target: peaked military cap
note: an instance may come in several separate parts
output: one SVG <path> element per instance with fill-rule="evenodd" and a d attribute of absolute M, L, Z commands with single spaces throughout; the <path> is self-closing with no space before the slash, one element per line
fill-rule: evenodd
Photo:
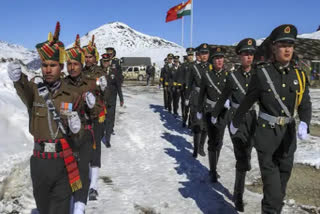
<path fill-rule="evenodd" d="M 185 60 L 187 60 L 188 55 L 184 55 L 183 58 Z"/>
<path fill-rule="evenodd" d="M 198 48 L 198 51 L 201 52 L 209 52 L 210 51 L 209 46 L 207 43 L 205 43 L 201 44 Z"/>
<path fill-rule="evenodd" d="M 246 39 L 241 40 L 236 47 L 236 49 L 235 50 L 238 55 L 242 53 L 240 52 L 255 52 L 256 50 L 256 41 L 254 39 L 250 38 L 246 38 Z"/>
<path fill-rule="evenodd" d="M 60 24 L 61 23 L 57 22 L 54 35 L 52 37 L 52 33 L 50 31 L 48 35 L 48 40 L 42 43 L 37 44 L 36 47 L 37 50 L 42 61 L 49 60 L 57 61 L 61 64 L 63 64 L 65 60 L 65 53 L 64 44 L 60 41 L 59 40 L 60 28 Z"/>
<path fill-rule="evenodd" d="M 193 55 L 195 50 L 193 49 L 195 48 L 189 47 L 191 48 L 187 48 L 186 51 L 188 55 Z"/>
<path fill-rule="evenodd" d="M 174 55 L 171 53 L 170 52 L 167 56 L 167 59 L 171 59 L 174 58 Z"/>
<path fill-rule="evenodd" d="M 101 54 L 103 55 L 101 56 L 103 61 L 110 61 L 112 58 L 112 54 L 108 53 L 103 53 L 105 54 Z"/>
<path fill-rule="evenodd" d="M 294 25 L 288 24 L 283 24 L 285 25 L 281 25 L 275 28 L 270 35 L 270 40 L 274 43 L 282 41 L 290 42 L 294 43 L 296 39 L 297 35 L 297 29 Z"/>
<path fill-rule="evenodd" d="M 67 49 L 66 52 L 66 58 L 67 60 L 71 60 L 72 59 L 77 61 L 81 63 L 82 64 L 84 64 L 85 60 L 85 58 L 84 53 L 80 45 L 80 38 L 79 34 L 77 34 L 75 42 L 72 48 Z"/>
<path fill-rule="evenodd" d="M 224 57 L 226 52 L 226 49 L 221 47 L 215 47 L 211 49 L 212 58 L 213 57 L 221 56 Z"/>
<path fill-rule="evenodd" d="M 179 60 L 180 56 L 177 55 L 175 56 L 174 57 L 175 60 Z"/>

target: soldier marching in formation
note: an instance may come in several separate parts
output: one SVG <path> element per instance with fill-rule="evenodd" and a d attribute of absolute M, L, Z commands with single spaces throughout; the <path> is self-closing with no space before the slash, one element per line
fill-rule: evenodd
<path fill-rule="evenodd" d="M 261 204 L 261 214 L 281 214 L 284 200 L 293 165 L 294 156 L 297 146 L 296 134 L 301 140 L 306 139 L 309 130 L 312 109 L 307 78 L 305 72 L 298 66 L 294 57 L 294 47 L 297 34 L 296 26 L 286 24 L 275 28 L 270 35 L 272 58 L 268 61 L 253 65 L 256 48 L 256 41 L 249 37 L 239 42 L 235 50 L 242 64 L 238 69 L 225 70 L 226 49 L 218 46 L 213 48 L 205 43 L 196 48 L 187 48 L 183 64 L 179 62 L 179 57 L 169 53 L 164 61 L 164 66 L 161 70 L 159 86 L 163 86 L 164 108 L 177 118 L 180 99 L 182 123 L 185 128 L 187 123 L 193 134 L 193 157 L 205 156 L 204 146 L 208 135 L 208 155 L 210 171 L 210 181 L 215 184 L 220 177 L 217 171 L 217 166 L 222 146 L 225 129 L 227 125 L 233 145 L 236 164 L 236 169 L 233 195 L 236 211 L 244 212 L 243 196 L 245 188 L 246 172 L 251 169 L 251 156 L 252 148 L 256 148 L 263 185 L 263 198 Z M 60 26 L 58 21 L 54 35 L 49 33 L 47 41 L 36 45 L 41 61 L 42 76 L 36 76 L 29 81 L 18 63 L 9 63 L 8 74 L 13 83 L 17 93 L 27 108 L 30 120 L 30 132 L 34 139 L 34 148 L 30 163 L 33 192 L 38 211 L 42 214 L 68 213 L 84 214 L 87 200 L 98 200 L 98 171 L 101 166 L 101 141 L 109 148 L 114 127 L 117 95 L 120 99 L 120 107 L 124 104 L 122 90 L 123 77 L 119 59 L 115 58 L 116 52 L 113 47 L 107 47 L 98 67 L 99 54 L 95 45 L 93 36 L 89 44 L 81 48 L 78 34 L 73 46 L 65 51 L 64 44 L 59 40 Z M 63 77 L 62 71 L 66 61 L 68 76 Z M 296 132 L 296 115 L 300 121 Z M 196 52 L 196 61 L 193 60 Z"/>
<path fill-rule="evenodd" d="M 233 196 L 236 211 L 244 212 L 243 193 L 244 195 L 246 172 L 251 169 L 251 152 L 253 147 L 256 149 L 263 183 L 263 196 L 261 213 L 268 214 L 280 214 L 284 205 L 283 201 L 285 197 L 287 185 L 293 165 L 294 153 L 296 149 L 296 132 L 295 116 L 298 115 L 300 120 L 297 132 L 297 136 L 302 140 L 306 138 L 309 131 L 312 110 L 306 74 L 297 64 L 294 55 L 294 46 L 298 30 L 292 25 L 281 25 L 273 30 L 269 37 L 272 44 L 272 58 L 266 62 L 259 62 L 254 67 L 253 62 L 256 49 L 256 41 L 251 38 L 244 39 L 236 46 L 235 51 L 241 62 L 241 67 L 227 72 L 224 68 L 225 49 L 221 47 L 211 48 L 211 59 L 209 63 L 209 44 L 203 44 L 196 48 L 196 62 L 192 63 L 191 58 L 194 54 L 186 50 L 190 58 L 187 64 L 182 64 L 181 68 L 186 74 L 185 113 L 182 118 L 184 127 L 187 120 L 187 108 L 190 107 L 191 129 L 193 134 L 194 158 L 198 154 L 205 155 L 203 148 L 207 133 L 209 138 L 208 143 L 208 151 L 211 181 L 215 183 L 219 177 L 217 170 L 217 165 L 223 141 L 224 131 L 227 124 L 233 145 L 236 162 L 236 170 Z M 162 78 L 171 73 L 166 64 L 162 71 Z M 167 100 L 170 96 L 165 96 L 165 106 L 171 112 Z"/>

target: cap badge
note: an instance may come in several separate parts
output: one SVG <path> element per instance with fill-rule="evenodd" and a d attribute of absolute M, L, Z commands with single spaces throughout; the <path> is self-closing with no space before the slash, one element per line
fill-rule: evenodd
<path fill-rule="evenodd" d="M 248 40 L 248 45 L 252 46 L 250 45 L 252 45 L 252 40 Z"/>
<path fill-rule="evenodd" d="M 217 48 L 217 52 L 221 52 L 221 48 Z"/>
<path fill-rule="evenodd" d="M 203 48 L 207 48 L 207 46 L 208 45 L 204 44 Z"/>
<path fill-rule="evenodd" d="M 284 29 L 284 33 L 288 34 L 292 31 L 291 30 L 290 26 L 288 26 Z"/>

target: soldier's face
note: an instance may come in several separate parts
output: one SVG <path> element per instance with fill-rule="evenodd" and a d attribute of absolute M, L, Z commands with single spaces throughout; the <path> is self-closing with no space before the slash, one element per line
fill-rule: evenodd
<path fill-rule="evenodd" d="M 110 66 L 110 61 L 103 60 L 102 63 L 103 67 L 106 68 Z"/>
<path fill-rule="evenodd" d="M 188 61 L 191 62 L 193 61 L 194 57 L 193 55 L 188 55 L 187 58 Z"/>
<path fill-rule="evenodd" d="M 277 42 L 273 47 L 273 51 L 276 61 L 281 62 L 279 63 L 285 64 L 291 61 L 293 55 L 294 49 L 294 44 L 285 42 Z"/>
<path fill-rule="evenodd" d="M 196 59 L 199 63 L 201 60 L 201 59 L 200 55 L 196 55 Z"/>
<path fill-rule="evenodd" d="M 90 54 L 86 54 L 85 57 L 85 62 L 87 66 L 91 66 L 97 63 L 96 58 L 94 55 Z"/>
<path fill-rule="evenodd" d="M 218 57 L 214 57 L 213 60 L 213 64 L 216 70 L 221 70 L 223 68 L 224 64 L 224 57 L 220 56 L 216 56 Z"/>
<path fill-rule="evenodd" d="M 240 55 L 241 65 L 244 67 L 248 67 L 252 65 L 254 57 L 254 54 L 249 52 L 242 52 Z"/>
<path fill-rule="evenodd" d="M 209 52 L 200 52 L 201 63 L 202 62 L 207 62 L 209 58 Z"/>
<path fill-rule="evenodd" d="M 169 58 L 168 61 L 169 64 L 172 64 L 173 60 L 172 58 Z"/>
<path fill-rule="evenodd" d="M 81 63 L 77 61 L 72 59 L 73 60 L 68 60 L 67 63 L 67 70 L 68 72 L 71 77 L 75 77 L 79 76 L 82 70 L 82 65 Z"/>
<path fill-rule="evenodd" d="M 46 61 L 42 61 L 42 63 L 41 68 L 43 77 L 45 81 L 49 83 L 53 83 L 59 79 L 60 77 L 61 71 L 63 68 L 63 64 L 59 64 L 59 62 L 58 61 L 48 60 L 44 60 Z"/>

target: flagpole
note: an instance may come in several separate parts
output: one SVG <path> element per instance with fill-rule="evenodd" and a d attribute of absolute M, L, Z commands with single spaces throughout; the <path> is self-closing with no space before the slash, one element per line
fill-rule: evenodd
<path fill-rule="evenodd" d="M 182 16 L 182 30 L 181 43 L 182 47 L 184 47 L 184 16 Z M 184 2 L 181 3 L 184 4 Z"/>
<path fill-rule="evenodd" d="M 191 0 L 191 19 L 190 34 L 190 47 L 192 47 L 193 43 L 193 1 L 195 0 Z"/>

